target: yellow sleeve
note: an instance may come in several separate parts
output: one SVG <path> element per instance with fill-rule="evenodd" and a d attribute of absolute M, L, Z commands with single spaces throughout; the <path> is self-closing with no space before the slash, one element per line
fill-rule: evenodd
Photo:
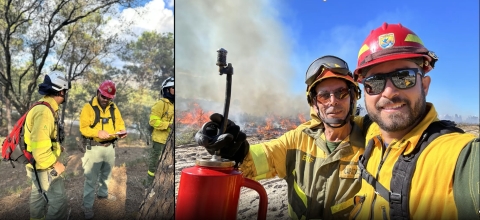
<path fill-rule="evenodd" d="M 92 138 L 98 136 L 98 131 L 92 128 L 90 128 L 90 126 L 93 122 L 95 118 L 95 113 L 93 109 L 88 102 L 83 107 L 80 114 L 79 124 L 79 128 L 82 135 L 86 137 Z"/>
<path fill-rule="evenodd" d="M 55 137 L 55 120 L 53 115 L 51 111 L 47 106 L 40 105 L 35 107 L 29 112 L 33 114 L 29 117 L 33 123 L 32 126 L 27 128 L 30 132 L 29 143 L 27 143 L 29 147 L 36 162 L 37 169 L 43 169 L 48 168 L 54 165 L 57 160 L 57 157 L 52 150 L 53 144 L 51 139 Z"/>
<path fill-rule="evenodd" d="M 168 104 L 163 101 L 160 100 L 152 107 L 150 117 L 149 123 L 154 129 L 161 130 L 167 130 L 169 125 L 173 123 L 174 122 L 166 121 L 162 118 L 168 110 L 169 107 Z"/>
<path fill-rule="evenodd" d="M 244 177 L 252 179 L 257 180 L 272 178 L 276 176 L 282 178 L 286 176 L 286 155 L 287 149 L 292 142 L 289 141 L 292 137 L 294 131 L 289 131 L 277 139 L 262 143 L 253 145 L 250 146 L 249 152 L 240 167 L 243 173 Z"/>

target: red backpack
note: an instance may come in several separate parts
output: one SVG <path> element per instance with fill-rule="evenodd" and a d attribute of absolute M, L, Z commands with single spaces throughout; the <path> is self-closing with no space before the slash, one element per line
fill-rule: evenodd
<path fill-rule="evenodd" d="M 25 142 L 24 141 L 24 129 L 23 129 L 25 122 L 26 117 L 28 113 L 34 106 L 39 105 L 45 105 L 53 112 L 51 113 L 55 115 L 54 111 L 48 102 L 43 101 L 39 101 L 34 103 L 26 113 L 17 121 L 9 135 L 4 139 L 2 146 L 2 156 L 4 161 L 9 161 L 15 169 L 13 161 L 17 162 L 21 164 L 26 164 L 28 163 L 33 164 L 33 157 L 31 153 L 27 151 Z"/>

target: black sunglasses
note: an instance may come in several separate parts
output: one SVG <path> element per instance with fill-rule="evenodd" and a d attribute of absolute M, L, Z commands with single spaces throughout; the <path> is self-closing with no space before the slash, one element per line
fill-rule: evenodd
<path fill-rule="evenodd" d="M 112 99 L 105 96 L 101 94 L 100 93 L 101 98 L 109 101 L 112 100 Z"/>
<path fill-rule="evenodd" d="M 327 55 L 319 58 L 312 62 L 312 63 L 308 68 L 306 74 L 305 82 L 307 85 L 311 85 L 320 74 L 326 69 L 327 69 L 335 73 L 335 74 L 344 75 L 344 76 L 348 75 L 352 76 L 352 74 L 349 69 L 347 63 L 343 60 L 337 57 L 329 55 Z"/>
<path fill-rule="evenodd" d="M 408 69 L 402 69 L 398 70 L 388 73 L 377 74 L 364 78 L 362 82 L 364 86 L 366 93 L 370 95 L 376 95 L 384 91 L 387 79 L 391 79 L 392 82 L 396 88 L 401 89 L 407 89 L 415 86 L 417 79 L 416 75 L 420 73 L 423 77 L 423 72 L 417 68 L 410 68 Z"/>
<path fill-rule="evenodd" d="M 346 88 L 341 88 L 332 92 L 322 91 L 318 93 L 315 97 L 316 101 L 322 104 L 328 104 L 331 100 L 330 98 L 332 94 L 333 94 L 335 98 L 341 100 L 346 98 L 350 94 L 350 90 Z"/>

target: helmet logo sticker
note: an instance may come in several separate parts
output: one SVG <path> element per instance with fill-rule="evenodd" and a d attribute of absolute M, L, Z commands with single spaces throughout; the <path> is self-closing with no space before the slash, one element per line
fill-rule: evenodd
<path fill-rule="evenodd" d="M 379 36 L 378 38 L 378 42 L 379 46 L 383 49 L 386 49 L 392 47 L 395 43 L 395 38 L 394 33 L 387 33 L 389 34 L 384 34 Z"/>
<path fill-rule="evenodd" d="M 108 89 L 108 93 L 111 93 L 112 92 L 112 88 L 110 87 L 108 87 L 107 91 Z"/>

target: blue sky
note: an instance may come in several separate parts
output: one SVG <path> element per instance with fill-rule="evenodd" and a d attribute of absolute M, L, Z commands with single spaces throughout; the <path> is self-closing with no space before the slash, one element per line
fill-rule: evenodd
<path fill-rule="evenodd" d="M 306 1 L 272 1 L 277 18 L 282 24 L 284 32 L 292 42 L 292 52 L 291 61 L 297 76 L 293 82 L 293 87 L 296 92 L 304 92 L 304 78 L 305 70 L 313 60 L 322 55 L 329 54 L 340 56 L 346 60 L 352 70 L 356 67 L 358 49 L 370 31 L 380 26 L 383 22 L 392 23 L 400 23 L 415 32 L 422 40 L 427 48 L 435 52 L 439 58 L 435 68 L 429 74 L 432 79 L 427 101 L 434 103 L 439 114 L 460 114 L 464 116 L 479 115 L 479 1 L 415 1 L 411 0 L 395 1 L 374 1 L 370 0 L 358 1 L 332 0 L 310 0 Z M 359 103 L 364 104 L 363 98 Z"/>

